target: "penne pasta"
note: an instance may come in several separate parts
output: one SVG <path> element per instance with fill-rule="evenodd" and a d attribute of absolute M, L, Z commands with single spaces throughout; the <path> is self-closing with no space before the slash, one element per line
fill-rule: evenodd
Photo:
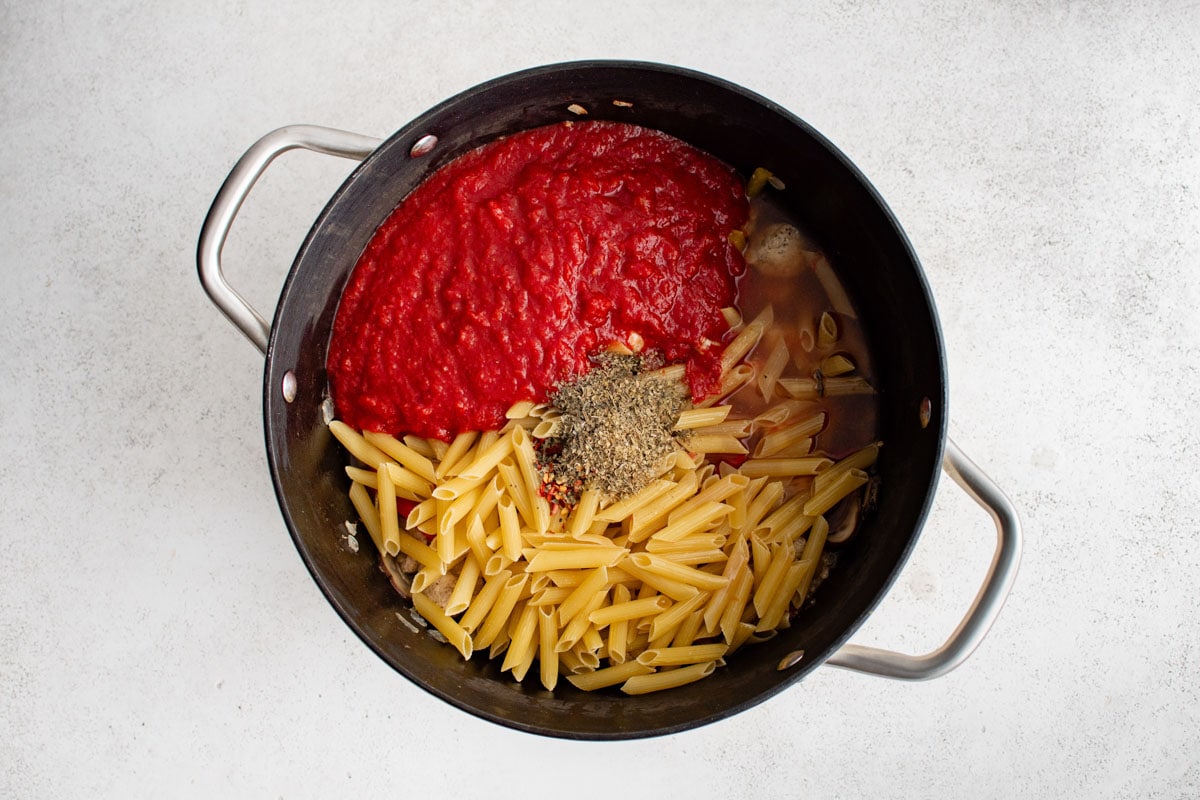
<path fill-rule="evenodd" d="M 622 692 L 631 695 L 639 695 L 679 687 L 706 677 L 712 673 L 716 665 L 716 661 L 712 661 L 699 664 L 694 664 L 670 670 L 632 676 L 625 681 L 621 688 Z"/>
<path fill-rule="evenodd" d="M 732 407 L 728 405 L 688 409 L 681 412 L 677 421 L 674 426 L 674 430 L 678 431 L 709 427 L 722 423 L 727 418 Z"/>

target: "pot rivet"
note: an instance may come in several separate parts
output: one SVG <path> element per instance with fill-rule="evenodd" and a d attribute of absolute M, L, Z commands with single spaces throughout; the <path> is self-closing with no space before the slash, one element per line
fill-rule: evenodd
<path fill-rule="evenodd" d="M 919 419 L 922 430 L 927 427 L 931 419 L 932 411 L 932 401 L 927 397 L 923 397 L 920 403 L 919 410 Z"/>
<path fill-rule="evenodd" d="M 282 384 L 282 396 L 287 403 L 291 403 L 295 400 L 297 393 L 297 380 L 293 371 L 289 370 L 283 375 Z"/>
<path fill-rule="evenodd" d="M 798 650 L 790 653 L 780 660 L 777 666 L 777 671 L 784 671 L 800 663 L 803 659 L 805 655 L 805 650 Z"/>
<path fill-rule="evenodd" d="M 422 137 L 415 142 L 410 150 L 410 156 L 415 158 L 429 154 L 438 143 L 438 137 L 432 134 L 429 134 Z"/>

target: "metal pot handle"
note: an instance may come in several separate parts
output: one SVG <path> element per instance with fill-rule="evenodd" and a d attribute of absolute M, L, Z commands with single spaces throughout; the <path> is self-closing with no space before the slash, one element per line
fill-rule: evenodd
<path fill-rule="evenodd" d="M 197 257 L 200 280 L 211 300 L 227 317 L 261 352 L 266 353 L 271 326 L 224 278 L 221 261 L 221 253 L 233 221 L 253 186 L 272 161 L 282 153 L 296 148 L 362 161 L 382 143 L 381 139 L 342 130 L 312 125 L 292 125 L 277 129 L 259 139 L 237 162 L 215 197 L 200 234 Z"/>
<path fill-rule="evenodd" d="M 999 613 L 1009 594 L 1017 573 L 1022 547 L 1021 525 L 1015 508 L 999 487 L 948 438 L 942 465 L 945 472 L 992 517 L 997 529 L 997 546 L 986 578 L 971 608 L 948 640 L 934 651 L 924 655 L 914 656 L 878 648 L 846 644 L 824 663 L 884 677 L 907 680 L 924 680 L 942 676 L 963 663 L 983 640 Z M 799 662 L 801 656 L 795 653 L 781 660 L 780 670 Z"/>

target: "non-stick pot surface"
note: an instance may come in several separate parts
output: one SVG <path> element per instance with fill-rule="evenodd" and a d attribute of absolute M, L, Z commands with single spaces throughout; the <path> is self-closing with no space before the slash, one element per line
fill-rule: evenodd
<path fill-rule="evenodd" d="M 674 67 L 628 62 L 584 62 L 541 67 L 491 81 L 444 102 L 395 133 L 352 173 L 315 222 L 286 280 L 275 315 L 266 362 L 264 407 L 268 457 L 280 505 L 297 548 L 319 586 L 348 625 L 385 661 L 420 686 L 472 714 L 525 731 L 572 738 L 613 739 L 658 735 L 694 727 L 734 714 L 786 688 L 825 660 L 853 633 L 887 591 L 915 543 L 936 487 L 945 433 L 946 389 L 943 347 L 933 305 L 920 265 L 898 223 L 873 188 L 843 154 L 805 123 L 773 103 L 729 83 Z M 328 396 L 325 362 L 330 331 L 344 283 L 373 232 L 392 209 L 431 171 L 469 149 L 511 132 L 575 117 L 572 104 L 586 108 L 588 118 L 625 121 L 663 130 L 719 157 L 747 176 L 755 167 L 767 167 L 787 184 L 780 198 L 826 251 L 860 311 L 877 370 L 883 449 L 878 466 L 881 487 L 876 508 L 842 552 L 837 568 L 818 589 L 812 606 L 797 623 L 768 642 L 743 648 L 709 678 L 683 688 L 631 698 L 613 690 L 586 694 L 563 682 L 550 694 L 530 679 L 519 685 L 481 655 L 468 662 L 418 627 L 379 569 L 371 547 L 351 553 L 340 534 L 355 515 L 346 495 L 345 454 L 327 431 Z M 432 133 L 438 142 L 427 155 L 412 155 L 413 144 Z M 785 671 L 777 669 L 781 658 L 802 649 L 805 657 Z M 286 373 L 295 375 L 295 394 L 289 403 L 281 390 Z"/>

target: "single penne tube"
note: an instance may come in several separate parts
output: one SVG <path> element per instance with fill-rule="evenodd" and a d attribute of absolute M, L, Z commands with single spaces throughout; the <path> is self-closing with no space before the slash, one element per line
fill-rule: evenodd
<path fill-rule="evenodd" d="M 787 426 L 802 419 L 807 420 L 819 409 L 813 401 L 807 400 L 786 399 L 775 403 L 755 417 L 753 421 L 757 427 L 777 428 Z"/>
<path fill-rule="evenodd" d="M 380 463 L 377 473 L 377 500 L 379 512 L 381 536 L 387 554 L 394 556 L 399 552 L 399 540 L 400 532 L 395 487 L 387 474 L 387 461 Z"/>
<path fill-rule="evenodd" d="M 733 581 L 733 588 L 719 621 L 718 626 L 726 643 L 732 643 L 734 634 L 741 619 L 752 590 L 754 581 L 753 571 L 747 569 L 739 572 L 737 576 Z"/>
<path fill-rule="evenodd" d="M 549 550 L 541 549 L 530 558 L 526 569 L 530 572 L 540 572 L 565 569 L 585 569 L 603 566 L 615 566 L 628 552 L 623 548 L 611 547 L 580 546 L 571 549 L 563 550 Z"/>
<path fill-rule="evenodd" d="M 700 435 L 731 436 L 740 439 L 745 439 L 753 433 L 753 420 L 740 418 L 738 419 L 727 419 L 723 422 L 717 424 L 695 429 L 695 433 Z"/>
<path fill-rule="evenodd" d="M 600 491 L 589 487 L 581 493 L 579 499 L 571 513 L 566 528 L 567 534 L 573 538 L 579 538 L 587 533 L 596 516 L 601 495 Z"/>
<path fill-rule="evenodd" d="M 470 635 L 461 625 L 451 618 L 432 600 L 422 593 L 414 593 L 412 597 L 414 607 L 419 614 L 437 630 L 441 633 L 443 637 L 458 649 L 464 659 L 470 659 L 473 652 L 473 643 Z"/>
<path fill-rule="evenodd" d="M 657 591 L 678 602 L 686 601 L 696 595 L 700 590 L 695 586 L 650 570 L 633 563 L 630 557 L 626 557 L 620 564 L 620 568 L 641 580 L 646 591 L 651 594 Z"/>
<path fill-rule="evenodd" d="M 514 458 L 519 469 L 528 498 L 527 502 L 534 518 L 530 521 L 536 531 L 544 533 L 549 529 L 550 515 L 548 502 L 540 493 L 541 480 L 532 441 L 523 429 L 517 427 L 511 432 Z"/>
<path fill-rule="evenodd" d="M 679 666 L 704 662 L 713 661 L 724 656 L 729 648 L 728 643 L 710 643 L 678 647 L 673 646 L 665 648 L 647 650 L 638 656 L 637 662 L 647 666 L 657 667 L 668 666 Z"/>
<path fill-rule="evenodd" d="M 433 485 L 438 482 L 432 461 L 388 434 L 367 432 L 362 435 L 366 441 L 421 477 Z"/>
<path fill-rule="evenodd" d="M 568 597 L 561 602 L 558 609 L 560 625 L 565 626 L 572 622 L 597 593 L 605 589 L 608 583 L 607 567 L 600 566 L 590 572 L 587 577 L 576 586 Z"/>
<path fill-rule="evenodd" d="M 529 435 L 536 439 L 540 440 L 555 437 L 559 432 L 563 422 L 558 418 L 553 419 L 544 419 L 538 422 L 538 424 L 529 431 Z"/>
<path fill-rule="evenodd" d="M 732 473 L 726 476 L 715 477 L 705 483 L 700 491 L 694 496 L 673 509 L 668 515 L 668 523 L 674 523 L 709 502 L 723 502 L 738 493 L 744 493 L 750 485 L 751 479 L 739 473 Z M 663 539 L 659 536 L 654 538 Z"/>
<path fill-rule="evenodd" d="M 830 529 L 824 517 L 818 517 L 814 522 L 804 548 L 798 560 L 811 563 L 796 591 L 801 601 L 807 598 L 809 589 L 819 567 L 819 561 Z"/>
<path fill-rule="evenodd" d="M 676 541 L 669 541 L 652 536 L 646 543 L 645 550 L 650 553 L 667 554 L 698 549 L 715 549 L 719 551 L 724 546 L 726 537 L 723 533 L 717 531 L 696 533 Z"/>
<path fill-rule="evenodd" d="M 453 500 L 485 483 L 486 476 L 477 478 L 458 475 L 432 489 L 431 496 L 440 500 Z"/>
<path fill-rule="evenodd" d="M 812 262 L 812 269 L 822 286 L 833 310 L 843 316 L 849 318 L 856 318 L 856 312 L 842 283 L 835 273 L 826 255 L 818 253 L 816 257 Z"/>
<path fill-rule="evenodd" d="M 513 561 L 500 552 L 494 552 L 489 558 L 487 562 L 484 566 L 483 573 L 485 576 L 490 577 L 508 568 L 512 565 Z"/>
<path fill-rule="evenodd" d="M 349 492 L 350 500 L 379 553 L 387 553 L 387 547 L 383 537 L 381 524 L 378 512 L 369 496 L 366 487 L 361 483 L 356 482 L 351 485 Z"/>
<path fill-rule="evenodd" d="M 698 428 L 705 428 L 722 423 L 728 416 L 732 408 L 728 405 L 686 409 L 680 412 L 679 416 L 674 426 L 674 430 L 690 430 Z"/>
<path fill-rule="evenodd" d="M 511 495 L 505 494 L 498 499 L 497 508 L 499 516 L 501 540 L 501 550 L 505 557 L 512 561 L 516 561 L 521 557 L 522 541 L 519 515 Z"/>
<path fill-rule="evenodd" d="M 608 624 L 608 640 L 607 645 L 609 662 L 614 665 L 623 663 L 625 660 L 631 620 L 617 619 Z M 625 584 L 618 583 L 613 586 L 613 595 L 612 606 L 630 602 L 632 596 L 629 588 Z"/>
<path fill-rule="evenodd" d="M 714 501 L 705 501 L 690 508 L 685 512 L 669 518 L 668 524 L 650 536 L 650 538 L 668 542 L 677 541 L 700 531 L 706 530 L 719 520 L 730 513 L 734 509 L 730 504 Z"/>
<path fill-rule="evenodd" d="M 473 636 L 475 647 L 480 648 L 488 647 L 506 629 L 511 615 L 528 580 L 528 574 L 513 575 L 503 584 L 497 597 L 477 633 Z"/>
<path fill-rule="evenodd" d="M 652 481 L 644 487 L 632 495 L 595 512 L 595 519 L 611 523 L 620 522 L 637 510 L 648 505 L 677 486 L 675 482 L 667 480 L 658 479 Z"/>
<path fill-rule="evenodd" d="M 686 647 L 695 644 L 702 624 L 703 609 L 698 609 L 691 612 L 677 629 L 671 640 L 670 647 Z"/>
<path fill-rule="evenodd" d="M 377 470 L 380 464 L 388 460 L 388 456 L 361 434 L 339 420 L 331 420 L 328 426 L 330 431 L 349 453 L 372 469 Z"/>
<path fill-rule="evenodd" d="M 369 489 L 377 489 L 377 484 L 378 472 L 374 468 L 370 470 L 352 466 L 345 466 L 345 472 L 352 482 L 360 484 Z"/>
<path fill-rule="evenodd" d="M 412 558 L 427 569 L 434 570 L 441 574 L 446 574 L 446 564 L 441 560 L 436 551 L 424 542 L 407 532 L 402 532 L 398 538 L 398 551 Z"/>
<path fill-rule="evenodd" d="M 409 434 L 402 437 L 403 443 L 419 454 L 427 458 L 433 459 L 435 456 L 435 452 L 429 441 L 421 437 Z"/>
<path fill-rule="evenodd" d="M 486 447 L 476 451 L 473 460 L 459 471 L 458 477 L 467 479 L 484 478 L 506 457 L 513 451 L 513 432 L 506 435 L 498 437 Z"/>
<path fill-rule="evenodd" d="M 810 400 L 826 397 L 868 394 L 875 394 L 875 388 L 862 377 L 850 375 L 825 378 L 780 378 L 779 386 L 793 399 Z"/>
<path fill-rule="evenodd" d="M 607 596 L 607 589 L 602 589 L 588 599 L 581 612 L 562 627 L 559 638 L 555 645 L 556 650 L 560 653 L 570 650 L 583 638 L 591 625 L 588 618 L 591 612 L 602 606 Z M 561 610 L 558 622 L 562 625 Z"/>
<path fill-rule="evenodd" d="M 798 517 L 803 516 L 803 509 L 810 496 L 810 492 L 806 490 L 798 492 L 789 498 L 762 519 L 756 527 L 757 530 L 765 529 L 773 533 L 786 527 Z"/>
<path fill-rule="evenodd" d="M 462 563 L 456 580 L 445 608 L 445 612 L 450 616 L 457 616 L 467 609 L 474 594 L 477 583 L 480 576 L 480 567 L 473 557 L 467 557 Z"/>
<path fill-rule="evenodd" d="M 722 374 L 727 373 L 750 352 L 754 349 L 773 320 L 773 307 L 768 304 L 757 316 L 742 329 L 726 347 L 721 357 Z"/>
<path fill-rule="evenodd" d="M 751 478 L 764 476 L 778 478 L 788 478 L 800 476 L 815 476 L 822 470 L 832 466 L 833 460 L 822 457 L 805 457 L 803 458 L 777 458 L 749 459 L 739 467 L 739 473 Z"/>
<path fill-rule="evenodd" d="M 557 606 L 571 594 L 575 587 L 555 586 L 549 586 L 536 591 L 530 598 L 529 603 L 536 606 L 547 605 L 552 605 Z"/>
<path fill-rule="evenodd" d="M 696 566 L 713 566 L 726 560 L 726 554 L 718 548 L 710 548 L 704 549 L 698 548 L 661 553 L 659 555 L 677 564 Z"/>
<path fill-rule="evenodd" d="M 693 471 L 686 474 L 675 486 L 660 497 L 637 510 L 627 518 L 630 540 L 635 543 L 644 540 L 656 529 L 662 526 L 662 522 L 674 508 L 696 493 L 698 482 L 696 473 Z"/>
<path fill-rule="evenodd" d="M 794 549 L 790 544 L 777 546 L 771 551 L 770 561 L 760 582 L 753 593 L 751 601 L 757 614 L 761 618 L 779 590 L 787 571 L 791 564 L 795 563 L 794 554 Z"/>
<path fill-rule="evenodd" d="M 507 583 L 513 577 L 511 571 L 504 570 L 488 578 L 475 596 L 459 621 L 464 630 L 471 633 L 480 626 Z"/>
<path fill-rule="evenodd" d="M 520 470 L 513 455 L 502 459 L 497 465 L 497 471 L 501 478 L 504 490 L 512 499 L 521 516 L 531 528 L 534 523 L 534 516 L 529 493 L 526 489 Z"/>
<path fill-rule="evenodd" d="M 827 417 L 826 412 L 822 411 L 807 416 L 785 425 L 771 430 L 764 434 L 756 446 L 752 454 L 755 459 L 769 457 L 794 446 L 798 443 L 811 439 L 825 428 Z"/>
<path fill-rule="evenodd" d="M 790 352 L 786 342 L 782 336 L 776 336 L 758 374 L 757 382 L 760 393 L 764 400 L 769 402 L 774 395 L 776 384 L 790 360 Z"/>
<path fill-rule="evenodd" d="M 406 517 L 405 528 L 411 531 L 427 521 L 436 519 L 438 502 L 435 498 L 429 498 L 416 504 Z"/>
<path fill-rule="evenodd" d="M 520 419 L 530 416 L 530 411 L 534 408 L 535 404 L 533 401 L 525 400 L 523 401 L 518 401 L 508 408 L 505 415 L 507 420 Z"/>
<path fill-rule="evenodd" d="M 876 442 L 859 449 L 839 460 L 832 466 L 820 473 L 814 480 L 814 491 L 818 491 L 827 483 L 839 478 L 842 473 L 854 469 L 865 470 L 876 463 L 881 447 L 881 443 Z"/>
<path fill-rule="evenodd" d="M 478 517 L 474 517 L 467 523 L 465 538 L 474 558 L 482 566 L 486 565 L 494 552 L 487 546 L 487 537 L 482 522 Z"/>
<path fill-rule="evenodd" d="M 589 616 L 589 621 L 600 630 L 617 622 L 628 622 L 644 617 L 658 614 L 670 608 L 672 601 L 666 596 L 661 594 L 635 600 L 629 600 L 625 602 L 615 602 L 592 611 Z"/>
<path fill-rule="evenodd" d="M 640 695 L 677 687 L 699 680 L 712 674 L 717 664 L 714 660 L 706 663 L 688 665 L 674 669 L 633 676 L 627 679 L 621 687 L 621 691 L 630 695 Z"/>
<path fill-rule="evenodd" d="M 820 348 L 829 348 L 836 344 L 840 336 L 839 328 L 835 319 L 829 312 L 822 312 L 817 325 L 817 343 Z"/>
<path fill-rule="evenodd" d="M 804 438 L 769 451 L 764 448 L 763 439 L 758 442 L 754 451 L 750 454 L 751 458 L 800 458 L 812 456 L 815 443 L 814 438 Z"/>
<path fill-rule="evenodd" d="M 728 584 L 728 579 L 723 576 L 705 572 L 689 566 L 678 564 L 660 556 L 643 552 L 630 555 L 627 560 L 628 564 L 650 573 L 660 575 L 706 591 L 714 591 Z"/>
<path fill-rule="evenodd" d="M 675 604 L 665 611 L 652 618 L 649 633 L 651 643 L 674 636 L 677 630 L 692 612 L 696 611 L 706 603 L 710 596 L 710 592 L 701 592 L 696 595 L 682 602 Z"/>
<path fill-rule="evenodd" d="M 723 399 L 733 394 L 747 384 L 753 379 L 755 372 L 753 367 L 747 364 L 738 364 L 723 374 L 716 390 L 706 398 L 696 404 L 696 407 L 706 407 L 714 405 Z"/>
<path fill-rule="evenodd" d="M 558 629 L 556 609 L 549 607 L 538 607 L 538 658 L 540 666 L 540 677 L 543 687 L 552 692 L 557 682 L 558 674 L 558 652 L 555 648 L 558 638 Z"/>
<path fill-rule="evenodd" d="M 653 673 L 654 669 L 641 664 L 634 660 L 599 669 L 589 673 L 575 674 L 567 676 L 567 680 L 577 688 L 583 691 L 593 691 L 621 684 L 633 677 Z"/>
<path fill-rule="evenodd" d="M 853 372 L 856 368 L 854 362 L 846 356 L 842 354 L 834 354 L 822 360 L 820 367 L 822 374 L 827 378 L 835 377 Z"/>
<path fill-rule="evenodd" d="M 735 436 L 727 435 L 696 434 L 688 437 L 684 441 L 684 445 L 690 452 L 707 454 L 712 453 L 742 455 L 748 454 L 748 450 L 742 442 Z"/>
<path fill-rule="evenodd" d="M 730 581 L 724 586 L 714 591 L 704 609 L 704 623 L 705 629 L 712 632 L 716 632 L 722 614 L 741 573 L 748 570 L 749 548 L 745 538 L 739 537 L 730 551 L 721 574 Z"/>
<path fill-rule="evenodd" d="M 517 622 L 510 635 L 510 644 L 501 667 L 501 671 L 510 671 L 520 664 L 529 648 L 537 649 L 534 634 L 537 629 L 538 621 L 538 609 L 532 605 L 526 604 L 521 609 L 517 616 Z"/>
<path fill-rule="evenodd" d="M 786 572 L 776 592 L 759 614 L 760 618 L 755 627 L 756 632 L 773 631 L 779 627 L 793 597 L 810 569 L 810 562 L 795 561 L 790 563 Z"/>
<path fill-rule="evenodd" d="M 854 468 L 841 472 L 831 481 L 825 483 L 815 490 L 803 507 L 803 513 L 808 516 L 816 516 L 824 514 L 852 492 L 866 484 L 868 480 L 867 474 L 862 470 Z"/>
<path fill-rule="evenodd" d="M 751 639 L 755 632 L 755 624 L 746 622 L 739 622 L 734 629 L 730 642 L 728 654 L 732 654 Z"/>
<path fill-rule="evenodd" d="M 381 469 L 377 474 L 377 489 L 378 487 L 378 475 L 386 473 L 394 487 L 396 495 L 415 502 L 419 502 L 430 497 L 433 488 L 431 484 L 411 471 L 394 462 L 388 461 L 381 464 Z"/>
<path fill-rule="evenodd" d="M 426 444 L 433 453 L 429 458 L 434 462 L 438 462 L 442 460 L 449 447 L 448 443 L 439 439 L 430 437 L 425 439 Z"/>
<path fill-rule="evenodd" d="M 468 521 L 473 517 L 477 517 L 484 522 L 485 529 L 498 531 L 499 521 L 498 515 L 493 514 L 502 494 L 501 481 L 498 475 L 493 474 L 490 480 L 479 486 L 475 505 L 468 512 Z"/>
<path fill-rule="evenodd" d="M 748 503 L 745 518 L 742 525 L 738 530 L 744 533 L 755 530 L 763 518 L 781 503 L 784 493 L 783 484 L 777 480 L 770 480 L 765 477 L 758 479 L 763 481 Z"/>
<path fill-rule="evenodd" d="M 452 469 L 468 454 L 478 437 L 478 431 L 465 431 L 455 436 L 433 472 L 438 480 L 449 474 L 455 474 Z"/>

